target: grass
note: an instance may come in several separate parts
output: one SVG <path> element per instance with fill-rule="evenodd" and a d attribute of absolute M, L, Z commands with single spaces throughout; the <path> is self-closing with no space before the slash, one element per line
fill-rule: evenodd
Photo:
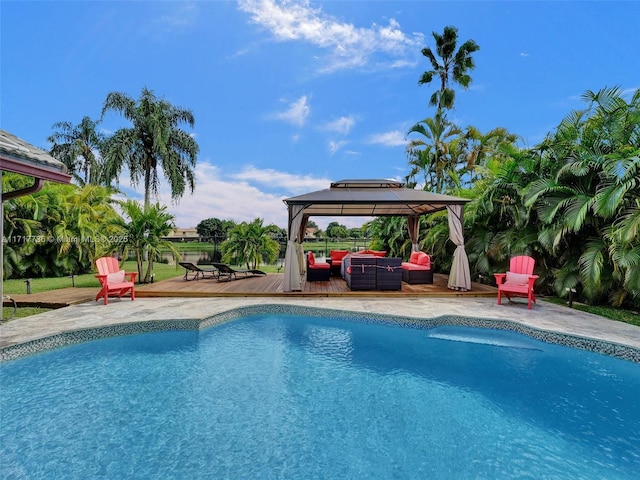
<path fill-rule="evenodd" d="M 578 310 L 597 315 L 617 321 L 628 323 L 633 325 L 640 326 L 640 313 L 624 309 L 606 306 L 593 306 L 575 302 L 573 302 L 573 308 Z M 567 305 L 567 300 L 556 297 L 546 297 L 545 300 L 558 305 Z"/>
<path fill-rule="evenodd" d="M 13 307 L 3 307 L 3 313 L 2 317 L 3 321 L 6 321 L 26 317 L 46 312 L 51 309 L 36 307 L 23 307 L 17 308 L 14 313 Z"/>

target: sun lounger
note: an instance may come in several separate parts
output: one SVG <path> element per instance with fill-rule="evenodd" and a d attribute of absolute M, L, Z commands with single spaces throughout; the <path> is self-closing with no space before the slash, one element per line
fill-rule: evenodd
<path fill-rule="evenodd" d="M 267 274 L 261 270 L 251 269 L 235 269 L 226 264 L 222 263 L 212 263 L 211 265 L 218 270 L 218 281 L 223 280 L 228 281 L 245 278 L 248 278 L 256 276 L 263 276 Z"/>
<path fill-rule="evenodd" d="M 185 274 L 183 278 L 185 281 L 192 280 L 197 280 L 200 278 L 216 278 L 218 271 L 216 268 L 209 268 L 209 266 L 205 267 L 196 265 L 190 262 L 179 262 L 179 265 L 185 268 Z M 190 273 L 192 275 L 190 279 L 189 277 Z"/>

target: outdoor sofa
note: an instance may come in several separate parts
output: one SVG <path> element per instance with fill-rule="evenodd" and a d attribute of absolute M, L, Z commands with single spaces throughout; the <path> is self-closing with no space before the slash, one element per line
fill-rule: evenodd
<path fill-rule="evenodd" d="M 402 286 L 401 259 L 377 256 L 372 254 L 350 254 L 345 257 L 343 261 L 343 276 L 350 290 L 400 290 Z"/>
<path fill-rule="evenodd" d="M 350 252 L 347 250 L 330 250 L 329 257 L 327 260 L 330 266 L 330 274 L 333 276 L 341 276 L 341 266 L 343 258 Z"/>
<path fill-rule="evenodd" d="M 430 256 L 424 252 L 412 252 L 408 262 L 403 262 L 401 266 L 402 276 L 402 281 L 403 281 L 409 284 L 433 284 L 433 273 Z"/>

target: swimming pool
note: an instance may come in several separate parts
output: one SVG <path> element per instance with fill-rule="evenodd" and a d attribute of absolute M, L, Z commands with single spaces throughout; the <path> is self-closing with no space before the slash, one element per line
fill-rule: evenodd
<path fill-rule="evenodd" d="M 450 326 L 422 329 L 384 323 L 267 313 L 239 319 L 206 330 L 154 333 L 97 340 L 0 364 L 0 411 L 2 415 L 0 470 L 2 478 L 385 478 L 636 478 L 640 467 L 640 364 L 546 343 L 506 331 Z"/>

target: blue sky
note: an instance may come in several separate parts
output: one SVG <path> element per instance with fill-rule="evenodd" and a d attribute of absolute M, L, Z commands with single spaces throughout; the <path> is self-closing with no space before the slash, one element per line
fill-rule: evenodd
<path fill-rule="evenodd" d="M 640 2 L 570 2 L 344 1 L 302 2 L 267 0 L 215 1 L 75 1 L 2 1 L 0 16 L 1 26 L 0 127 L 45 150 L 55 122 L 68 121 L 78 125 L 84 115 L 98 120 L 107 93 L 117 91 L 138 99 L 143 86 L 174 105 L 193 110 L 196 122 L 192 131 L 200 147 L 195 194 L 186 194 L 177 205 L 171 203 L 167 185 L 163 183 L 159 200 L 168 205 L 179 227 L 191 227 L 207 217 L 250 221 L 257 217 L 286 228 L 287 212 L 281 199 L 329 187 L 329 182 L 347 178 L 402 178 L 407 174 L 406 133 L 414 123 L 434 114 L 427 101 L 437 85 L 418 86 L 419 76 L 431 67 L 420 52 L 424 46 L 435 47 L 431 33 L 451 24 L 458 28 L 459 44 L 471 38 L 479 45 L 470 90 L 458 90 L 453 118 L 461 127 L 472 125 L 484 132 L 501 126 L 521 136 L 521 146 L 534 146 L 572 110 L 584 106 L 579 97 L 583 92 L 617 85 L 626 90 L 640 88 Z M 119 116 L 109 114 L 100 125 L 106 133 L 128 124 Z M 322 229 L 333 219 L 350 227 L 362 225 L 363 219 L 315 218 Z M 119 184 L 129 198 L 142 199 L 142 187 L 131 188 L 125 175 Z"/>

